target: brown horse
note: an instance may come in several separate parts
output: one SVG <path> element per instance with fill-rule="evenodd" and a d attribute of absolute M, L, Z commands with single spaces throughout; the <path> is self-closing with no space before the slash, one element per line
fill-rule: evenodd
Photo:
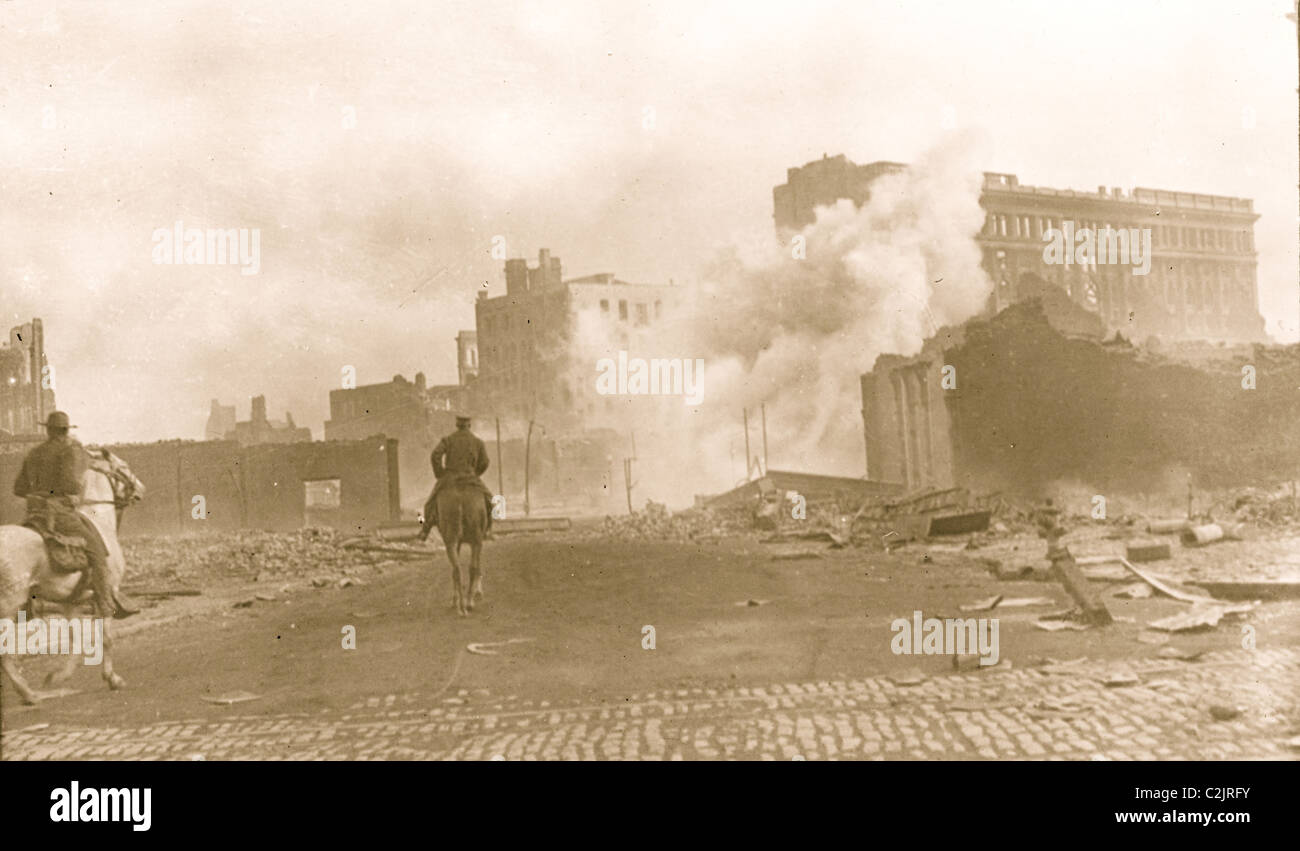
<path fill-rule="evenodd" d="M 39 598 L 45 609 L 53 609 L 66 617 L 78 606 L 88 601 L 92 593 L 79 572 L 67 573 L 56 572 L 50 566 L 44 542 L 37 532 L 22 526 L 0 525 L 0 618 L 16 620 L 19 610 L 28 610 L 32 600 Z M 122 509 L 143 497 L 144 488 L 121 460 L 107 451 L 90 450 L 91 461 L 83 479 L 83 489 L 79 511 L 91 520 L 107 547 L 110 582 L 115 586 L 125 572 L 125 563 L 116 533 Z M 112 645 L 109 618 L 103 621 L 102 678 L 114 690 L 125 687 L 125 680 L 114 672 L 110 653 Z M 25 703 L 34 704 L 41 696 L 30 688 L 17 670 L 12 656 L 0 653 L 0 668 L 9 678 Z M 66 680 L 77 667 L 78 657 L 69 655 L 62 669 L 50 674 L 46 681 L 47 687 Z"/>
<path fill-rule="evenodd" d="M 453 585 L 453 606 L 462 617 L 483 599 L 480 556 L 486 531 L 487 511 L 481 491 L 472 484 L 451 482 L 437 496 L 438 527 L 451 568 Z M 468 589 L 462 581 L 459 552 L 461 544 L 470 544 L 471 556 Z"/>

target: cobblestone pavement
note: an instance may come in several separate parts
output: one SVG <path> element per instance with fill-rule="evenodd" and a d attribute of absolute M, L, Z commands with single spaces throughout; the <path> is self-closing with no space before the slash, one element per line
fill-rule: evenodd
<path fill-rule="evenodd" d="M 1286 743 L 1300 728 L 1300 650 L 1210 652 L 1197 662 L 1149 660 L 1118 665 L 1085 661 L 1011 670 L 995 669 L 930 678 L 911 686 L 887 677 L 726 689 L 695 688 L 636 694 L 606 702 L 556 703 L 478 692 L 400 694 L 371 698 L 342 711 L 326 710 L 316 715 L 233 715 L 223 720 L 180 720 L 127 728 L 88 728 L 38 725 L 4 735 L 5 759 L 432 759 L 504 760 L 678 759 L 1296 759 L 1300 753 Z"/>

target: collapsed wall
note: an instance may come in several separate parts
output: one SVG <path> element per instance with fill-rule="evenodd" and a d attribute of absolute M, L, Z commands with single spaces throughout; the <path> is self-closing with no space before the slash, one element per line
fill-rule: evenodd
<path fill-rule="evenodd" d="M 1036 300 L 1013 305 L 995 316 L 941 332 L 914 358 L 882 357 L 862 380 L 869 477 L 904 483 L 911 488 L 961 486 L 1042 496 L 1060 482 L 1084 484 L 1100 493 L 1160 493 L 1187 487 L 1216 488 L 1300 478 L 1300 346 L 1184 344 L 1134 346 L 1119 337 L 1103 344 L 1093 332 Z M 943 386 L 944 366 L 951 367 L 949 386 Z"/>

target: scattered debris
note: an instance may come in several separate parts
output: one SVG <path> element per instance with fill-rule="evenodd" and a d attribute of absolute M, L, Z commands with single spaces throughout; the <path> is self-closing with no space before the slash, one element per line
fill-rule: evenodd
<path fill-rule="evenodd" d="M 1214 602 L 1207 595 L 1194 593 L 1194 590 L 1180 585 L 1170 580 L 1145 571 L 1136 567 L 1127 560 L 1116 557 L 1117 561 L 1133 574 L 1156 590 L 1174 599 L 1191 603 L 1201 603 Z"/>
<path fill-rule="evenodd" d="M 267 602 L 273 602 L 277 601 L 277 597 L 275 595 L 267 593 L 259 593 L 254 596 L 256 600 Z"/>
<path fill-rule="evenodd" d="M 1131 580 L 1131 574 L 1118 565 L 1113 557 L 1077 557 L 1076 561 L 1084 577 L 1090 581 L 1113 582 L 1124 582 Z"/>
<path fill-rule="evenodd" d="M 771 601 L 765 600 L 757 600 L 753 598 L 737 602 L 734 605 L 738 607 L 756 607 L 765 605 Z"/>
<path fill-rule="evenodd" d="M 536 640 L 532 638 L 515 638 L 497 642 L 487 642 L 471 643 L 467 645 L 467 650 L 471 653 L 479 655 L 497 655 L 499 651 L 486 648 L 499 647 L 520 643 L 526 643 Z"/>
<path fill-rule="evenodd" d="M 1164 646 L 1155 654 L 1161 658 L 1174 659 L 1191 662 L 1199 660 L 1204 654 L 1205 650 L 1190 650 L 1173 646 Z"/>
<path fill-rule="evenodd" d="M 1213 628 L 1227 615 L 1238 614 L 1250 611 L 1254 606 L 1250 604 L 1241 604 L 1236 606 L 1226 605 L 1199 605 L 1184 613 L 1150 622 L 1149 626 L 1154 629 L 1171 632 L 1185 632 Z"/>
<path fill-rule="evenodd" d="M 1076 676 L 1085 673 L 1086 669 L 1081 666 L 1088 661 L 1086 657 L 1081 657 L 1076 659 L 1044 665 L 1038 669 L 1045 674 L 1055 675 Z"/>
<path fill-rule="evenodd" d="M 1143 582 L 1139 582 L 1124 586 L 1114 592 L 1112 596 L 1130 599 L 1143 599 L 1152 597 L 1154 593 L 1151 586 Z"/>
<path fill-rule="evenodd" d="M 1047 597 L 1022 597 L 1020 598 L 1005 598 L 998 604 L 998 608 L 1008 608 L 1029 607 L 1045 605 L 1052 605 L 1056 602 L 1053 598 Z"/>
<path fill-rule="evenodd" d="M 1185 519 L 1168 519 L 1148 522 L 1147 531 L 1153 534 L 1178 534 L 1186 530 L 1190 527 L 1190 523 Z"/>
<path fill-rule="evenodd" d="M 965 605 L 958 607 L 963 611 L 971 612 L 986 611 L 990 610 L 996 607 L 1003 599 L 1003 595 L 998 595 L 984 599 Z"/>
<path fill-rule="evenodd" d="M 146 589 L 132 586 L 122 588 L 123 592 L 133 597 L 148 599 L 164 599 L 185 596 L 202 596 L 202 590 L 195 588 L 153 589 Z"/>
<path fill-rule="evenodd" d="M 1033 704 L 1033 708 L 1046 711 L 1057 712 L 1065 712 L 1072 713 L 1085 711 L 1087 707 L 1075 699 L 1067 698 L 1044 698 Z"/>
<path fill-rule="evenodd" d="M 1102 684 L 1108 687 L 1124 687 L 1139 684 L 1141 681 L 1139 677 L 1130 670 L 1116 670 L 1106 673 L 1101 680 Z"/>
<path fill-rule="evenodd" d="M 795 560 L 822 559 L 823 557 L 820 553 L 813 551 L 795 551 L 797 552 L 780 553 L 774 554 L 769 557 L 771 561 L 786 561 Z"/>
<path fill-rule="evenodd" d="M 1300 582 L 1292 581 L 1276 581 L 1218 582 L 1197 580 L 1194 585 L 1205 590 L 1210 595 L 1219 599 L 1239 601 L 1246 600 L 1267 600 L 1300 599 Z"/>
<path fill-rule="evenodd" d="M 994 570 L 998 579 L 1002 581 L 1053 581 L 1048 570 L 1031 565 L 1021 564 L 1005 566 L 996 563 Z"/>
<path fill-rule="evenodd" d="M 1242 715 L 1242 710 L 1238 707 L 1219 704 L 1214 704 L 1209 707 L 1209 713 L 1215 720 L 1224 721 L 1234 720 Z"/>
<path fill-rule="evenodd" d="M 1040 620 L 1035 623 L 1036 628 L 1051 632 L 1067 630 L 1084 631 L 1089 629 L 1089 626 L 1075 621 L 1063 620 Z"/>
<path fill-rule="evenodd" d="M 1129 561 L 1141 563 L 1162 560 L 1171 559 L 1171 548 L 1168 542 L 1150 539 L 1129 540 L 1126 544 L 1126 556 Z"/>
<path fill-rule="evenodd" d="M 237 691 L 218 696 L 202 696 L 202 700 L 209 703 L 220 705 L 230 705 L 258 700 L 261 699 L 261 696 L 247 691 Z"/>
<path fill-rule="evenodd" d="M 1184 546 L 1203 546 L 1225 539 L 1225 530 L 1218 524 L 1207 524 L 1187 528 L 1181 533 L 1180 538 Z"/>
<path fill-rule="evenodd" d="M 255 602 L 254 598 L 247 599 L 235 602 L 232 607 L 237 609 L 248 608 L 252 607 Z"/>
<path fill-rule="evenodd" d="M 888 676 L 888 679 L 896 685 L 901 686 L 909 686 L 918 685 L 924 682 L 928 678 L 917 670 L 910 670 L 900 674 Z"/>

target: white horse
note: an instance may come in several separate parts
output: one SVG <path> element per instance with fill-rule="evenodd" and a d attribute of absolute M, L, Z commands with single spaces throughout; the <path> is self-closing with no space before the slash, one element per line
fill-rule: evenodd
<path fill-rule="evenodd" d="M 66 617 L 77 607 L 89 601 L 93 593 L 80 572 L 63 573 L 51 569 L 43 539 L 38 533 L 23 526 L 3 525 L 0 529 L 0 617 L 15 621 L 20 610 L 28 610 L 31 602 L 40 599 L 43 610 L 52 609 Z M 122 509 L 143 497 L 144 487 L 121 460 L 106 450 L 88 449 L 91 461 L 83 478 L 83 492 L 78 511 L 92 521 L 108 551 L 107 563 L 111 586 L 116 587 L 125 572 L 125 562 L 116 534 Z M 34 704 L 42 696 L 30 688 L 17 670 L 12 656 L 0 653 L 0 668 L 9 678 L 25 703 Z M 110 617 L 103 622 L 102 677 L 112 690 L 125 687 L 125 680 L 113 671 L 111 655 Z M 58 684 L 72 675 L 80 659 L 70 654 L 63 668 L 47 676 L 46 686 Z"/>

